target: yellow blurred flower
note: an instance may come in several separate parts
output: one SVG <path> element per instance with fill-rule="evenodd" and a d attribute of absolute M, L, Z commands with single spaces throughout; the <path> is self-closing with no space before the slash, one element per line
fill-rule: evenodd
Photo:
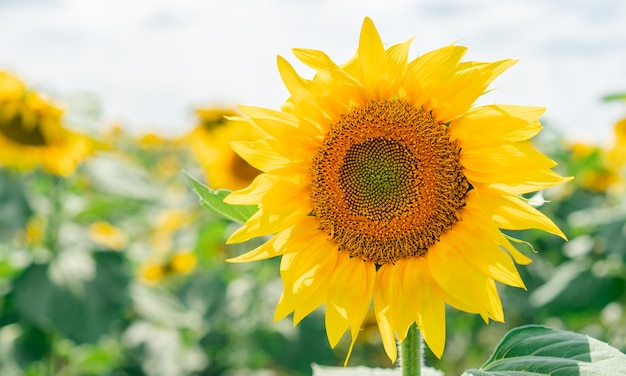
<path fill-rule="evenodd" d="M 195 156 L 205 170 L 208 183 L 213 188 L 222 188 L 232 190 L 240 189 L 248 185 L 260 172 L 237 155 L 230 147 L 229 142 L 236 140 L 254 140 L 260 138 L 260 133 L 247 123 L 229 120 L 225 117 L 238 115 L 234 110 L 218 108 L 197 109 L 198 124 L 184 139 L 188 142 Z"/>
<path fill-rule="evenodd" d="M 166 178 L 171 177 L 178 174 L 182 171 L 182 166 L 181 161 L 178 154 L 170 154 L 160 157 L 154 169 L 154 173 L 159 176 Z"/>
<path fill-rule="evenodd" d="M 156 220 L 155 227 L 155 232 L 164 232 L 169 233 L 173 232 L 177 230 L 186 224 L 194 220 L 195 215 L 189 211 L 184 209 L 168 209 L 159 215 Z"/>
<path fill-rule="evenodd" d="M 173 235 L 176 231 L 195 220 L 196 214 L 184 209 L 180 209 L 168 209 L 157 216 L 154 224 L 151 242 L 151 245 L 157 254 L 164 254 L 170 251 L 173 247 Z"/>
<path fill-rule="evenodd" d="M 147 283 L 152 284 L 161 282 L 164 278 L 178 274 L 188 275 L 192 273 L 197 264 L 197 258 L 193 252 L 186 250 L 179 250 L 166 260 L 161 262 L 156 261 L 153 259 L 146 260 L 140 267 L 140 278 Z"/>
<path fill-rule="evenodd" d="M 194 253 L 187 251 L 183 252 L 177 253 L 170 259 L 169 265 L 170 269 L 174 272 L 184 274 L 190 274 L 195 268 L 197 264 L 197 259 Z"/>
<path fill-rule="evenodd" d="M 6 72 L 0 70 L 0 151 L 0 166 L 5 166 L 17 169 L 32 169 L 40 165 L 47 171 L 55 175 L 67 176 L 75 170 L 78 163 L 90 154 L 93 148 L 92 141 L 84 136 L 70 131 L 64 128 L 61 121 L 63 111 L 49 100 L 40 94 L 27 88 L 23 82 Z"/>
<path fill-rule="evenodd" d="M 140 136 L 137 140 L 140 147 L 148 149 L 150 148 L 161 147 L 169 141 L 167 139 L 157 134 L 152 132 L 148 132 Z"/>
<path fill-rule="evenodd" d="M 19 233 L 18 238 L 26 244 L 30 246 L 34 246 L 42 243 L 44 239 L 46 227 L 46 222 L 44 218 L 37 215 L 33 215 L 28 221 L 25 229 Z"/>
<path fill-rule="evenodd" d="M 160 282 L 163 278 L 165 274 L 163 266 L 157 263 L 152 262 L 148 262 L 141 266 L 140 271 L 140 279 L 147 283 L 151 284 L 155 284 Z"/>
<path fill-rule="evenodd" d="M 125 232 L 107 222 L 102 221 L 91 224 L 89 228 L 90 232 L 90 237 L 94 242 L 114 250 L 120 250 L 126 247 L 128 243 L 128 239 Z"/>
<path fill-rule="evenodd" d="M 616 170 L 606 160 L 607 154 L 601 147 L 583 142 L 576 142 L 568 146 L 571 153 L 569 164 L 570 168 L 575 168 L 572 172 L 576 174 L 577 178 L 576 182 L 580 186 L 594 192 L 605 192 L 612 186 L 619 181 L 619 176 Z"/>

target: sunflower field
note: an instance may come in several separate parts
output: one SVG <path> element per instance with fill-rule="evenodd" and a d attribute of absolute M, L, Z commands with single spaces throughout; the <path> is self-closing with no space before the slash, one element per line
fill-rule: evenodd
<path fill-rule="evenodd" d="M 499 302 L 483 309 L 471 284 L 450 292 L 439 277 L 421 277 L 438 292 L 420 306 L 417 296 L 390 291 L 395 298 L 389 312 L 375 306 L 382 298 L 370 291 L 358 320 L 339 308 L 341 299 L 350 295 L 358 268 L 346 269 L 345 288 L 336 298 L 320 301 L 316 292 L 298 297 L 283 286 L 326 287 L 316 268 L 324 268 L 324 261 L 298 275 L 297 257 L 307 246 L 323 248 L 330 236 L 346 265 L 359 258 L 370 260 L 372 280 L 390 279 L 406 257 L 421 259 L 442 248 L 423 248 L 407 255 L 413 245 L 422 241 L 421 233 L 411 233 L 413 243 L 384 243 L 376 238 L 357 238 L 339 219 L 345 214 L 329 203 L 338 200 L 329 180 L 336 171 L 330 161 L 351 157 L 350 184 L 367 187 L 352 198 L 363 212 L 370 210 L 370 198 L 379 196 L 377 178 L 385 181 L 382 195 L 406 194 L 394 178 L 420 162 L 394 165 L 397 157 L 413 153 L 379 137 L 346 147 L 348 132 L 336 132 L 322 144 L 306 141 L 302 134 L 282 132 L 278 123 L 291 121 L 292 113 L 307 119 L 320 115 L 302 103 L 320 87 L 357 97 L 350 75 L 359 76 L 353 62 L 333 66 L 321 52 L 296 50 L 301 60 L 329 68 L 305 85 L 284 60 L 278 65 L 292 96 L 280 112 L 250 107 L 210 105 L 195 110 L 196 127 L 182 137 L 132 133 L 130 124 L 102 124 L 97 105 L 79 106 L 49 97 L 9 71 L 0 71 L 0 375 L 90 375 L 167 376 L 202 375 L 247 376 L 333 374 L 394 375 L 395 333 L 402 342 L 414 320 L 424 336 L 423 361 L 433 375 L 518 375 L 527 370 L 531 375 L 626 374 L 626 182 L 626 95 L 608 93 L 604 100 L 624 102 L 624 119 L 615 119 L 612 144 L 603 145 L 567 140 L 542 119 L 543 129 L 531 142 L 551 164 L 540 179 L 515 183 L 534 187 L 518 192 L 529 212 L 551 219 L 539 226 L 499 226 L 495 249 L 514 247 L 508 251 L 518 267 L 506 256 L 516 277 L 502 277 L 504 284 L 493 284 L 495 278 L 486 278 Z M 458 205 L 441 214 L 451 218 L 440 236 L 459 223 L 455 213 L 471 214 L 473 191 L 489 192 L 478 176 L 469 176 L 458 154 L 472 148 L 471 140 L 459 148 L 448 140 L 439 145 L 456 169 L 449 182 Z M 283 163 L 279 172 L 259 141 L 274 131 L 290 143 L 274 149 L 300 155 L 316 147 L 324 150 L 307 159 L 314 183 L 295 182 L 299 166 Z M 343 115 L 336 129 L 344 129 L 371 117 L 400 123 L 401 101 L 379 100 Z M 430 119 L 424 127 L 450 126 L 463 139 L 449 108 L 431 100 L 426 107 L 407 109 L 412 123 Z M 436 327 L 402 315 L 403 307 L 416 305 L 426 312 L 431 304 L 440 303 L 444 323 Z M 498 354 L 513 351 L 515 339 L 532 348 L 536 356 L 523 365 L 504 362 L 497 368 Z M 375 60 L 377 32 L 366 20 L 359 50 L 364 66 Z M 508 114 L 518 120 L 528 116 L 527 140 L 539 131 L 538 115 Z M 588 347 L 576 357 L 546 349 L 559 345 Z M 295 198 L 298 187 L 312 187 L 312 209 Z M 276 217 L 255 227 L 257 214 L 281 204 Z M 314 227 L 315 231 L 331 228 L 320 238 L 309 234 L 303 225 L 320 217 L 327 221 Z M 475 63 L 486 74 L 496 76 L 510 63 L 504 61 L 488 67 Z M 362 169 L 383 171 L 391 164 L 392 176 L 359 177 Z M 409 44 L 382 50 L 392 63 Z M 372 74 L 359 78 L 367 90 L 380 84 Z M 397 87 L 371 95 L 397 99 L 394 90 L 411 99 Z M 280 227 L 276 224 L 301 212 L 303 218 Z M 330 113 L 332 100 L 319 94 L 315 102 L 328 104 Z M 372 248 L 387 255 L 399 250 L 400 257 L 365 253 Z M 381 155 L 392 155 L 361 166 L 358 158 L 372 160 Z M 273 253 L 282 241 L 291 251 Z M 497 205 L 484 201 L 476 213 Z M 460 266 L 444 263 L 441 268 L 462 271 Z M 493 311 L 500 301 L 505 320 Z M 539 354 L 561 360 L 546 364 Z M 296 231 L 303 236 L 297 242 L 288 240 Z M 476 245 L 473 256 L 488 252 Z M 467 231 L 484 232 L 474 223 Z M 347 87 L 326 79 L 343 79 Z M 395 67 L 379 74 L 397 74 Z M 444 51 L 429 57 L 442 60 Z M 428 143 L 441 142 L 438 133 Z M 448 202 L 437 202 L 434 211 Z M 443 336 L 431 333 L 442 328 Z"/>

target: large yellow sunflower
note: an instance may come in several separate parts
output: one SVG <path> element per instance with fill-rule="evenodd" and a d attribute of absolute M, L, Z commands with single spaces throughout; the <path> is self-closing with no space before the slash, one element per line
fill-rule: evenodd
<path fill-rule="evenodd" d="M 6 72 L 0 70 L 0 165 L 20 169 L 30 169 L 41 166 L 50 173 L 65 176 L 74 171 L 78 163 L 91 153 L 92 145 L 88 138 L 65 129 L 61 124 L 62 110 L 38 93 L 27 88 L 23 82 Z"/>
<path fill-rule="evenodd" d="M 262 140 L 231 143 L 240 156 L 263 172 L 248 187 L 230 194 L 225 201 L 232 204 L 257 204 L 261 209 L 228 239 L 233 244 L 259 236 L 274 235 L 260 247 L 229 261 L 246 262 L 282 255 L 280 272 L 285 287 L 274 314 L 277 321 L 293 312 L 294 324 L 325 303 L 325 324 L 330 345 L 334 347 L 349 328 L 353 344 L 372 301 L 385 350 L 392 361 L 397 360 L 395 336 L 402 343 L 410 325 L 415 322 L 434 355 L 441 357 L 446 339 L 445 304 L 481 316 L 485 321 L 505 319 L 495 282 L 524 288 L 514 263 L 527 264 L 532 261 L 515 249 L 500 229 L 515 230 L 535 228 L 565 237 L 556 225 L 518 196 L 568 181 L 551 170 L 555 163 L 532 147 L 529 140 L 542 129 L 538 118 L 545 109 L 512 105 L 472 105 L 494 79 L 516 61 L 508 60 L 493 62 L 460 62 L 467 48 L 453 45 L 429 52 L 408 62 L 409 41 L 385 49 L 372 20 L 365 18 L 356 55 L 344 65 L 338 65 L 320 50 L 293 49 L 297 58 L 317 72 L 312 81 L 299 76 L 285 59 L 278 57 L 279 72 L 291 95 L 280 111 L 254 107 L 240 107 L 249 122 L 265 135 Z"/>
<path fill-rule="evenodd" d="M 234 110 L 217 107 L 210 107 L 197 109 L 198 125 L 185 137 L 195 156 L 205 170 L 208 183 L 212 188 L 240 189 L 250 184 L 260 172 L 232 151 L 229 142 L 236 140 L 251 140 L 259 138 L 261 134 L 247 123 L 231 121 L 226 117 L 238 115 Z"/>

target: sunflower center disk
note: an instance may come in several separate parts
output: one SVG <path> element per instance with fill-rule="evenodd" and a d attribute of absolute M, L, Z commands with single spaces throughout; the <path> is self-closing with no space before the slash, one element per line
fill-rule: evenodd
<path fill-rule="evenodd" d="M 339 185 L 345 194 L 346 203 L 352 213 L 358 213 L 368 217 L 381 217 L 390 219 L 399 214 L 410 204 L 412 196 L 412 188 L 407 182 L 414 181 L 413 166 L 418 163 L 407 147 L 395 141 L 382 138 L 374 138 L 362 143 L 353 145 L 349 148 L 339 169 Z"/>
<path fill-rule="evenodd" d="M 394 262 L 403 258 L 425 255 L 429 247 L 460 218 L 459 212 L 465 203 L 465 196 L 470 186 L 463 174 L 459 159 L 459 149 L 449 137 L 445 126 L 438 123 L 424 110 L 399 101 L 382 101 L 355 108 L 345 114 L 334 124 L 312 162 L 312 174 L 311 195 L 314 214 L 319 218 L 321 227 L 338 243 L 340 249 L 348 251 L 352 257 L 360 257 L 380 264 Z"/>
<path fill-rule="evenodd" d="M 13 141 L 19 144 L 31 146 L 42 146 L 47 144 L 46 140 L 39 127 L 36 126 L 31 129 L 25 129 L 22 125 L 21 117 L 17 116 L 12 119 L 12 120 L 5 122 L 0 121 L 0 134 Z"/>

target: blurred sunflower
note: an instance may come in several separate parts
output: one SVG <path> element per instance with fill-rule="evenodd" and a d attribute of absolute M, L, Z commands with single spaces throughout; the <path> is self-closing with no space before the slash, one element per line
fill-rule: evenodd
<path fill-rule="evenodd" d="M 53 174 L 67 176 L 75 170 L 78 163 L 92 152 L 92 143 L 87 137 L 70 131 L 64 128 L 61 122 L 62 110 L 38 93 L 27 88 L 23 82 L 6 72 L 0 70 L 0 151 L 0 165 L 18 169 L 30 169 L 41 166 L 47 171 Z"/>
<path fill-rule="evenodd" d="M 505 319 L 495 282 L 525 288 L 514 263 L 527 264 L 532 261 L 517 250 L 499 229 L 516 230 L 537 228 L 566 238 L 554 223 L 518 196 L 569 181 L 550 170 L 557 164 L 532 147 L 529 140 L 543 128 L 538 120 L 544 108 L 512 105 L 472 105 L 494 79 L 516 62 L 508 59 L 495 62 L 460 62 L 467 48 L 452 45 L 426 53 L 408 63 L 409 41 L 385 49 L 372 20 L 365 18 L 356 55 L 341 66 L 318 50 L 293 49 L 297 58 L 317 72 L 312 81 L 299 76 L 285 59 L 278 57 L 278 69 L 291 96 L 280 110 L 241 106 L 245 119 L 263 134 L 262 140 L 232 142 L 233 149 L 253 166 L 263 171 L 248 187 L 230 194 L 225 201 L 231 204 L 257 204 L 260 210 L 230 237 L 228 243 L 239 243 L 258 236 L 274 234 L 267 242 L 252 251 L 230 260 L 238 263 L 282 255 L 280 273 L 285 287 L 274 314 L 277 321 L 293 312 L 294 324 L 325 303 L 325 324 L 330 345 L 334 348 L 348 328 L 352 337 L 348 358 L 372 300 L 385 351 L 392 361 L 397 360 L 395 336 L 402 342 L 415 321 L 432 352 L 441 358 L 445 342 L 445 304 L 481 316 L 485 322 Z"/>
<path fill-rule="evenodd" d="M 107 222 L 101 221 L 92 223 L 89 227 L 89 234 L 92 241 L 96 243 L 107 247 L 114 250 L 120 250 L 124 248 L 128 245 L 128 238 L 126 233 L 119 228 Z"/>
<path fill-rule="evenodd" d="M 231 190 L 240 189 L 250 184 L 260 171 L 252 166 L 233 151 L 229 144 L 233 140 L 251 140 L 258 139 L 261 135 L 258 131 L 247 123 L 230 121 L 226 117 L 238 115 L 235 111 L 221 108 L 204 108 L 196 110 L 198 125 L 185 137 L 191 148 L 193 153 L 204 169 L 208 183 L 213 188 L 222 188 Z"/>
<path fill-rule="evenodd" d="M 592 145 L 581 142 L 576 142 L 569 146 L 570 153 L 570 157 L 568 165 L 570 173 L 576 176 L 578 185 L 588 190 L 599 193 L 603 193 L 620 181 L 617 169 L 609 161 L 612 155 L 596 145 Z"/>
<path fill-rule="evenodd" d="M 140 148 L 145 149 L 163 149 L 167 147 L 170 142 L 168 139 L 156 133 L 152 132 L 148 132 L 143 134 L 137 138 L 137 144 Z"/>
<path fill-rule="evenodd" d="M 177 231 L 193 222 L 196 217 L 196 213 L 183 209 L 167 209 L 156 217 L 150 243 L 156 254 L 164 254 L 169 252 L 174 246 L 174 236 Z"/>
<path fill-rule="evenodd" d="M 145 282 L 149 284 L 155 284 L 161 282 L 163 278 L 177 274 L 187 275 L 191 274 L 196 267 L 197 263 L 197 258 L 195 254 L 188 250 L 179 250 L 164 262 L 157 261 L 150 259 L 145 261 L 140 267 L 140 278 Z"/>

